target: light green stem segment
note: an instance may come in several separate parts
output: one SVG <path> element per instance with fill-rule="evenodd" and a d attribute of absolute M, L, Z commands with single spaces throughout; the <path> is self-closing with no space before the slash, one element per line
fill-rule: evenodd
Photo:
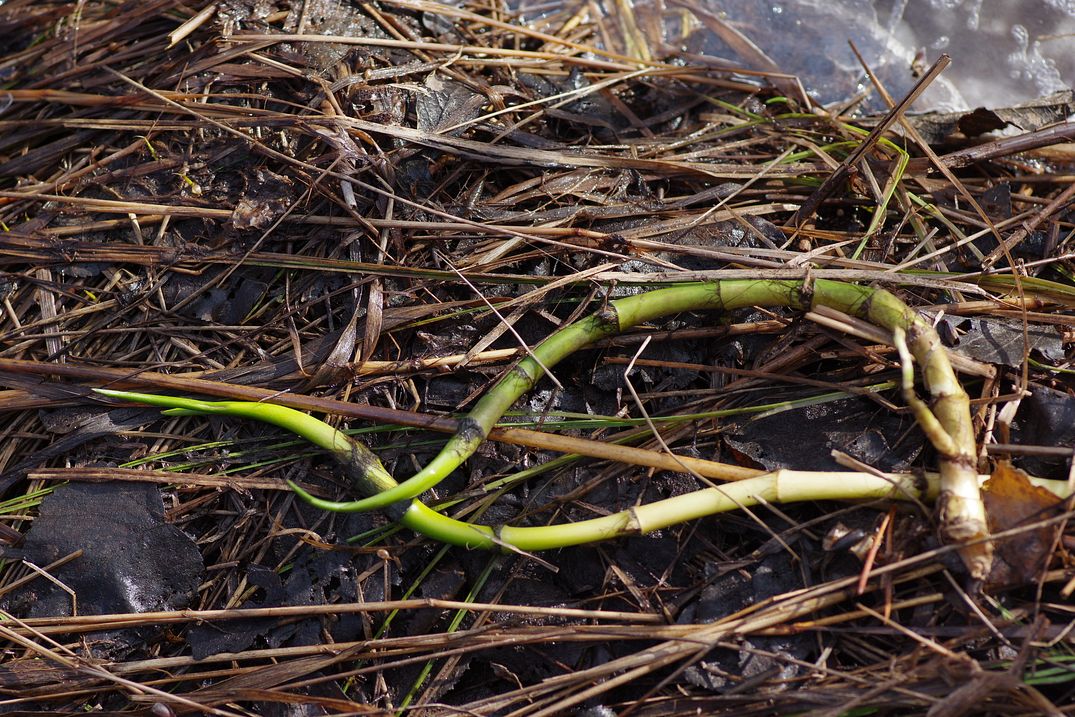
<path fill-rule="evenodd" d="M 352 480 L 361 483 L 356 487 L 369 492 L 389 490 L 398 484 L 373 453 L 362 444 L 317 418 L 290 408 L 268 403 L 236 401 L 210 401 L 106 389 L 94 389 L 97 393 L 114 398 L 163 407 L 165 415 L 223 415 L 260 421 L 281 427 L 332 453 L 341 464 L 348 467 Z M 318 500 L 304 491 L 298 489 L 303 496 Z"/>
<path fill-rule="evenodd" d="M 437 512 L 418 501 L 413 501 L 399 522 L 413 530 L 442 542 L 474 549 L 532 552 L 580 545 L 626 536 L 644 534 L 699 518 L 762 504 L 782 504 L 807 501 L 832 500 L 932 500 L 940 493 L 941 476 L 933 472 L 925 476 L 906 474 L 875 475 L 866 473 L 779 470 L 761 476 L 688 493 L 647 504 L 606 516 L 572 523 L 535 527 L 500 526 L 496 528 L 459 521 Z M 1060 498 L 1072 492 L 1067 482 L 1032 478 L 1032 482 L 1051 491 Z M 979 482 L 984 482 L 989 476 L 979 476 Z"/>
<path fill-rule="evenodd" d="M 545 370 L 554 366 L 567 356 L 599 340 L 657 318 L 691 310 L 727 310 L 752 306 L 802 306 L 799 294 L 802 281 L 729 280 L 720 282 L 695 283 L 676 286 L 611 301 L 605 309 L 558 331 L 542 342 L 499 381 L 474 407 L 438 455 L 418 473 L 392 489 L 352 502 L 329 502 L 310 497 L 314 505 L 333 511 L 363 511 L 384 508 L 394 503 L 415 497 L 437 485 L 476 451 L 495 424 L 514 403 L 543 377 Z M 839 306 L 847 306 L 849 298 L 858 305 L 871 290 L 837 282 L 825 282 L 839 288 Z"/>
<path fill-rule="evenodd" d="M 940 477 L 936 474 L 921 476 L 904 474 L 878 475 L 859 473 L 780 470 L 768 474 L 643 505 L 603 517 L 571 523 L 536 527 L 486 526 L 455 520 L 413 499 L 399 520 L 401 524 L 417 532 L 444 543 L 475 549 L 532 552 L 580 545 L 624 536 L 642 534 L 710 515 L 762 504 L 823 500 L 934 499 L 940 490 Z M 261 420 L 291 431 L 332 452 L 342 461 L 350 460 L 355 443 L 351 438 L 313 417 L 290 408 L 270 404 L 234 401 L 213 402 L 102 389 L 97 392 L 115 398 L 165 407 L 168 415 L 216 414 Z M 1062 497 L 1070 492 L 1066 481 L 1034 481 Z M 385 472 L 383 479 L 386 484 L 395 483 Z M 310 495 L 291 484 L 304 497 Z"/>
<path fill-rule="evenodd" d="M 599 340 L 660 317 L 695 310 L 729 310 L 753 306 L 786 306 L 806 309 L 802 280 L 726 280 L 678 285 L 611 301 L 605 309 L 558 331 L 542 342 L 480 399 L 436 457 L 416 474 L 402 483 L 396 484 L 373 454 L 364 448 L 351 450 L 356 460 L 345 460 L 357 491 L 367 496 L 360 500 L 341 502 L 320 499 L 295 486 L 300 496 L 316 507 L 335 512 L 365 511 L 384 508 L 415 497 L 437 485 L 476 451 L 500 417 L 552 367 L 569 355 Z M 819 280 L 809 286 L 813 301 L 859 315 L 870 297 L 880 294 L 890 296 L 898 307 L 907 307 L 886 292 L 835 281 Z M 290 423 L 293 431 L 343 458 L 339 439 L 311 426 L 300 426 L 298 420 L 268 415 L 264 420 L 285 427 Z M 224 406 L 235 406 L 243 402 L 190 402 L 188 412 L 226 413 Z M 283 409 L 269 404 L 253 404 L 268 411 Z M 890 311 L 887 319 L 899 321 Z M 242 416 L 256 417 L 242 409 Z M 162 397 L 154 397 L 160 406 Z"/>
<path fill-rule="evenodd" d="M 731 280 L 675 286 L 612 301 L 604 310 L 555 333 L 538 346 L 479 401 L 438 456 L 410 480 L 398 485 L 369 450 L 321 421 L 289 408 L 264 403 L 199 401 L 116 391 L 100 391 L 108 396 L 168 407 L 171 414 L 224 414 L 266 421 L 290 430 L 333 453 L 346 468 L 356 489 L 370 498 L 349 502 L 323 501 L 292 485 L 307 502 L 328 510 L 365 510 L 387 506 L 416 496 L 437 484 L 474 452 L 503 413 L 541 378 L 545 370 L 580 348 L 644 322 L 686 310 L 726 310 L 751 306 L 785 306 L 802 309 L 824 304 L 894 331 L 919 362 L 934 403 L 931 420 L 922 426 L 940 453 L 941 497 L 970 517 L 951 538 L 970 543 L 972 574 L 981 574 L 991 557 L 973 462 L 975 449 L 967 399 L 932 328 L 904 303 L 887 291 L 827 280 L 806 283 L 795 280 Z M 754 504 L 758 495 L 785 502 L 805 499 L 878 497 L 892 494 L 893 485 L 884 478 L 870 487 L 852 485 L 847 474 L 828 475 L 829 487 L 814 484 L 803 494 L 782 486 L 776 476 L 790 472 L 783 471 L 727 486 L 709 489 L 589 521 L 544 528 L 488 527 L 459 522 L 414 501 L 406 508 L 400 522 L 417 531 L 446 542 L 473 547 L 503 547 L 531 550 L 579 544 L 627 533 L 645 532 L 734 507 Z M 903 494 L 914 491 L 914 485 L 903 485 Z M 963 504 L 977 502 L 970 512 Z M 776 480 L 773 484 L 755 481 Z"/>

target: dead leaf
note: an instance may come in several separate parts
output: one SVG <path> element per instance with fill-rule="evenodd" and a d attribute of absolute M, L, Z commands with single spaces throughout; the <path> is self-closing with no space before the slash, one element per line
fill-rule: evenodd
<path fill-rule="evenodd" d="M 238 230 L 255 229 L 265 229 L 279 219 L 291 204 L 294 180 L 267 170 L 262 169 L 257 172 L 255 180 L 234 208 L 231 219 L 232 226 Z"/>
<path fill-rule="evenodd" d="M 1050 360 L 1063 360 L 1064 351 L 1060 335 L 1051 327 L 1029 326 L 1025 345 L 1022 323 L 1013 319 L 982 317 L 952 317 L 950 324 L 964 332 L 956 338 L 955 347 L 959 353 L 982 362 L 1005 365 L 1015 368 L 1020 366 L 1028 349 L 1037 351 Z"/>
<path fill-rule="evenodd" d="M 983 107 L 979 107 L 971 112 L 963 115 L 957 121 L 958 128 L 966 137 L 974 137 L 1005 128 L 1009 123 L 1000 117 L 994 112 Z"/>
<path fill-rule="evenodd" d="M 1026 473 L 1014 467 L 1007 461 L 1000 461 L 982 490 L 991 533 L 998 533 L 1041 521 L 1059 514 L 1061 499 L 1046 489 L 1032 484 Z M 1047 526 L 1022 531 L 1013 536 L 996 541 L 996 557 L 986 585 L 991 588 L 1016 586 L 1031 583 L 1047 565 L 1054 542 L 1058 526 Z"/>
<path fill-rule="evenodd" d="M 463 128 L 451 129 L 457 125 L 467 123 L 479 116 L 485 100 L 483 96 L 473 92 L 460 83 L 443 79 L 431 74 L 427 79 L 425 85 L 427 91 L 419 95 L 416 103 L 417 125 L 419 130 L 436 133 L 448 130 L 451 135 L 462 134 Z"/>

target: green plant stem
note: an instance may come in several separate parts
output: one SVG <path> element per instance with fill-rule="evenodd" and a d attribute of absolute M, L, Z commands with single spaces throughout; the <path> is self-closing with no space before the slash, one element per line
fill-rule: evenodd
<path fill-rule="evenodd" d="M 209 401 L 107 389 L 94 389 L 97 393 L 114 398 L 162 407 L 165 415 L 220 415 L 257 420 L 283 428 L 330 452 L 345 469 L 352 484 L 364 492 L 375 493 L 393 488 L 397 483 L 373 453 L 364 445 L 322 421 L 300 411 L 269 403 L 237 401 Z"/>
<path fill-rule="evenodd" d="M 316 502 L 324 509 L 342 511 L 359 511 L 383 508 L 400 501 L 415 497 L 437 485 L 477 450 L 497 420 L 552 367 L 567 356 L 592 343 L 656 318 L 692 310 L 727 310 L 752 306 L 790 305 L 801 308 L 797 281 L 731 280 L 727 281 L 686 284 L 610 301 L 605 309 L 558 331 L 534 348 L 531 354 L 516 365 L 477 403 L 439 454 L 419 472 L 393 489 L 360 500 L 343 503 Z M 825 282 L 841 286 L 853 286 L 836 282 Z"/>
<path fill-rule="evenodd" d="M 441 542 L 471 549 L 501 550 L 530 552 L 568 547 L 632 535 L 643 534 L 699 518 L 766 503 L 786 503 L 821 500 L 934 499 L 941 493 L 942 477 L 934 472 L 923 476 L 908 474 L 875 475 L 866 473 L 798 471 L 785 469 L 721 486 L 696 491 L 636 507 L 607 516 L 565 524 L 533 527 L 480 525 L 457 520 L 436 511 L 417 500 L 411 501 L 398 520 L 402 525 Z M 119 399 L 166 407 L 169 415 L 207 414 L 254 418 L 288 429 L 331 451 L 339 460 L 349 460 L 351 449 L 340 450 L 342 444 L 355 442 L 345 434 L 306 414 L 284 407 L 248 402 L 208 402 L 182 398 L 99 389 L 99 393 Z M 1066 481 L 1031 480 L 1062 497 L 1070 492 Z M 975 476 L 976 485 L 989 476 Z"/>
<path fill-rule="evenodd" d="M 941 492 L 941 477 L 937 474 L 918 475 L 900 474 L 877 476 L 866 473 L 779 470 L 758 477 L 689 493 L 636 507 L 607 516 L 571 523 L 538 527 L 492 526 L 478 525 L 456 520 L 435 511 L 417 500 L 412 502 L 400 521 L 407 527 L 440 541 L 468 548 L 517 550 L 527 552 L 555 549 L 601 541 L 614 538 L 647 533 L 699 518 L 766 503 L 788 503 L 819 500 L 934 499 Z M 1033 479 L 1035 483 L 1063 496 L 1070 492 L 1066 482 Z M 984 482 L 988 475 L 977 479 Z"/>
<path fill-rule="evenodd" d="M 934 329 L 894 295 L 885 290 L 821 279 L 813 281 L 787 280 L 731 280 L 683 284 L 611 301 L 604 309 L 551 335 L 508 372 L 475 406 L 439 454 L 422 471 L 398 485 L 368 449 L 316 419 L 280 406 L 239 402 L 202 402 L 113 392 L 106 395 L 170 406 L 170 413 L 222 413 L 264 420 L 286 428 L 331 451 L 345 466 L 356 490 L 368 498 L 347 502 L 324 501 L 292 486 L 307 502 L 330 511 L 354 511 L 385 508 L 417 496 L 438 484 L 476 450 L 498 419 L 553 366 L 568 355 L 600 339 L 660 317 L 691 310 L 728 310 L 752 306 L 785 306 L 803 310 L 824 304 L 892 331 L 904 368 L 904 393 L 926 435 L 939 454 L 941 520 L 943 533 L 952 542 L 966 545 L 960 553 L 973 578 L 986 576 L 993 557 L 975 467 L 976 449 L 967 396 L 960 385 Z M 629 513 L 558 527 L 559 538 L 533 537 L 528 531 L 545 531 L 549 528 L 489 528 L 454 521 L 415 501 L 404 509 L 401 521 L 407 526 L 447 542 L 478 548 L 502 544 L 526 550 L 569 545 L 669 524 L 648 516 L 664 515 L 663 508 L 644 506 Z M 915 397 L 910 372 L 911 356 L 919 363 L 932 406 Z M 730 487 L 714 489 L 728 495 Z"/>

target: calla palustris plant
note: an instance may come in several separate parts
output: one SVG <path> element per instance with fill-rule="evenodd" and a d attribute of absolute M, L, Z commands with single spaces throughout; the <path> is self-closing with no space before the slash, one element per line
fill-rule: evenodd
<path fill-rule="evenodd" d="M 500 548 L 530 551 L 569 546 L 648 531 L 758 502 L 920 496 L 937 498 L 943 538 L 955 545 L 973 578 L 983 578 L 990 570 L 992 552 L 976 467 L 976 448 L 967 396 L 933 327 L 887 290 L 828 280 L 747 280 L 743 279 L 682 284 L 610 301 L 603 310 L 561 329 L 539 344 L 476 403 L 439 454 L 425 467 L 403 483 L 397 483 L 368 448 L 321 421 L 299 411 L 272 404 L 230 401 L 217 402 L 103 390 L 104 395 L 165 407 L 169 414 L 224 414 L 276 424 L 331 452 L 345 468 L 350 484 L 365 498 L 347 503 L 318 499 L 292 483 L 292 488 L 310 504 L 330 511 L 359 511 L 388 508 L 403 525 L 438 540 L 472 548 Z M 781 306 L 805 310 L 823 304 L 890 330 L 901 359 L 903 396 L 938 455 L 938 474 L 924 491 L 919 479 L 909 476 L 876 476 L 854 473 L 816 473 L 785 470 L 656 502 L 597 519 L 544 527 L 483 526 L 455 520 L 426 506 L 415 498 L 438 484 L 473 454 L 502 415 L 550 369 L 566 356 L 599 340 L 660 317 L 695 310 L 729 310 L 754 306 Z M 914 394 L 912 359 L 919 364 L 930 404 Z"/>

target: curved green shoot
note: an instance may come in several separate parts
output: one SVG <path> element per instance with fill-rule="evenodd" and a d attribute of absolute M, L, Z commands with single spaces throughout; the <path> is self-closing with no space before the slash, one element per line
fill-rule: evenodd
<path fill-rule="evenodd" d="M 412 501 L 397 520 L 404 526 L 443 543 L 474 549 L 532 552 L 574 546 L 632 535 L 644 534 L 699 518 L 762 504 L 825 500 L 934 499 L 942 492 L 942 477 L 934 472 L 925 476 L 906 474 L 875 475 L 866 473 L 780 470 L 760 476 L 697 491 L 635 507 L 606 516 L 572 523 L 532 527 L 479 525 L 455 519 L 436 511 L 417 500 Z M 171 416 L 201 413 L 257 418 L 289 430 L 314 422 L 321 425 L 314 433 L 323 439 L 333 432 L 346 441 L 352 440 L 335 429 L 305 414 L 286 407 L 273 407 L 281 410 L 265 413 L 266 404 L 233 401 L 211 402 L 121 391 L 98 390 L 103 394 L 114 398 L 167 407 Z M 1036 483 L 1063 497 L 1071 492 L 1067 482 L 1033 479 Z M 293 484 L 295 491 L 316 505 L 334 505 L 313 497 Z M 975 486 L 989 476 L 976 476 Z"/>
<path fill-rule="evenodd" d="M 755 305 L 787 304 L 800 282 L 734 280 L 723 282 L 686 284 L 610 301 L 605 309 L 558 331 L 541 343 L 511 370 L 481 399 L 461 422 L 460 428 L 434 459 L 415 475 L 394 488 L 357 501 L 335 504 L 330 510 L 363 511 L 384 508 L 397 502 L 415 497 L 437 485 L 476 451 L 500 417 L 552 367 L 569 355 L 603 338 L 620 333 L 634 326 L 662 316 L 698 309 L 729 309 Z"/>
<path fill-rule="evenodd" d="M 434 460 L 410 479 L 398 485 L 368 449 L 320 421 L 292 409 L 265 403 L 209 402 L 103 390 L 106 395 L 168 407 L 173 414 L 216 413 L 263 420 L 284 427 L 331 451 L 347 470 L 358 492 L 371 497 L 351 502 L 322 501 L 295 487 L 304 500 L 327 510 L 350 511 L 383 508 L 413 498 L 439 483 L 476 450 L 498 419 L 558 361 L 597 340 L 659 317 L 691 310 L 723 310 L 754 306 L 785 306 L 801 309 L 825 305 L 871 322 L 892 332 L 903 364 L 903 393 L 922 429 L 939 454 L 941 522 L 943 535 L 961 547 L 959 551 L 973 578 L 986 576 L 993 559 L 975 465 L 976 449 L 968 399 L 932 326 L 890 292 L 831 280 L 728 280 L 678 285 L 612 301 L 604 309 L 551 335 L 495 385 L 460 423 L 460 428 Z M 773 500 L 796 500 L 785 489 L 751 481 L 772 480 L 771 475 L 692 494 L 690 500 L 671 499 L 583 523 L 537 528 L 479 526 L 455 520 L 413 500 L 402 513 L 400 523 L 444 542 L 470 547 L 536 550 L 577 544 L 630 533 L 647 531 L 725 509 L 722 500 L 735 495 L 732 506 L 751 505 L 750 497 L 776 490 Z M 827 493 L 824 484 L 807 490 L 809 497 L 864 497 L 845 473 L 836 475 L 837 495 Z M 932 403 L 928 404 L 914 394 L 911 358 L 919 364 Z M 892 484 L 884 479 L 866 492 L 891 494 Z"/>
<path fill-rule="evenodd" d="M 621 537 L 643 534 L 707 516 L 768 503 L 787 503 L 822 500 L 912 500 L 937 498 L 941 491 L 942 479 L 939 474 L 915 475 L 906 474 L 876 475 L 865 473 L 780 470 L 757 477 L 692 492 L 647 504 L 606 516 L 572 523 L 534 527 L 479 525 L 456 520 L 435 511 L 418 501 L 413 501 L 400 521 L 411 529 L 443 542 L 471 549 L 506 550 L 533 552 L 580 545 Z M 1066 482 L 1034 479 L 1036 483 L 1063 497 L 1071 492 Z M 975 483 L 985 481 L 989 476 L 980 476 Z"/>
<path fill-rule="evenodd" d="M 296 410 L 274 404 L 238 401 L 210 401 L 108 389 L 93 389 L 97 393 L 113 398 L 161 407 L 165 415 L 222 415 L 257 420 L 283 428 L 332 453 L 338 461 L 349 469 L 349 476 L 359 489 L 372 493 L 387 490 L 397 484 L 374 454 L 362 444 L 315 417 Z M 303 497 L 315 503 L 321 501 L 291 484 Z"/>

